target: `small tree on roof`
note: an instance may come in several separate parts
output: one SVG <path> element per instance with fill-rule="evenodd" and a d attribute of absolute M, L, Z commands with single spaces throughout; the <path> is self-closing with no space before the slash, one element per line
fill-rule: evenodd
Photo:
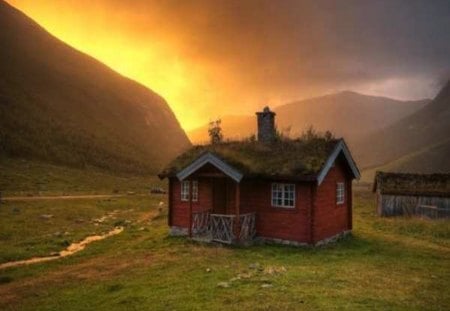
<path fill-rule="evenodd" d="M 210 137 L 210 140 L 211 144 L 217 144 L 222 142 L 223 141 L 223 137 L 221 125 L 221 119 L 217 119 L 217 120 L 210 121 L 209 124 L 208 133 Z"/>
<path fill-rule="evenodd" d="M 301 140 L 307 141 L 311 141 L 319 139 L 323 139 L 327 141 L 333 140 L 335 138 L 333 133 L 332 132 L 328 130 L 323 133 L 320 132 L 314 129 L 312 125 L 307 128 L 307 129 L 303 131 L 300 137 Z"/>

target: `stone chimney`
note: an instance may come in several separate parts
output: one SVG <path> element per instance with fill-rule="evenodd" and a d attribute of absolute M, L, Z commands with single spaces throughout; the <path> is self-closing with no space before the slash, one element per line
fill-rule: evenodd
<path fill-rule="evenodd" d="M 256 112 L 257 118 L 257 137 L 258 141 L 265 143 L 269 143 L 274 141 L 276 137 L 275 122 L 275 112 L 272 112 L 267 105 L 262 112 Z"/>

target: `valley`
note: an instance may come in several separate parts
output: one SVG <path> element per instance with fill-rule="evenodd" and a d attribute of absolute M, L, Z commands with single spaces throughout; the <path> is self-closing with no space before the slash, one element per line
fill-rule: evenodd
<path fill-rule="evenodd" d="M 98 39 L 97 52 L 105 42 L 117 46 L 106 54 L 123 60 L 119 68 L 134 68 L 180 102 L 170 102 L 139 81 L 125 76 L 56 37 L 12 5 L 0 0 L 0 311 L 81 310 L 449 310 L 450 232 L 449 220 L 420 217 L 379 217 L 372 185 L 376 172 L 450 173 L 450 81 L 441 85 L 436 95 L 403 100 L 343 90 L 366 85 L 366 90 L 405 91 L 404 83 L 413 81 L 408 94 L 424 94 L 429 86 L 419 86 L 415 76 L 398 76 L 387 71 L 407 67 L 397 59 L 392 66 L 376 48 L 382 40 L 369 44 L 369 24 L 386 27 L 392 40 L 386 50 L 396 51 L 403 41 L 393 36 L 396 25 L 357 15 L 363 26 L 355 28 L 350 17 L 330 14 L 349 9 L 332 2 L 322 10 L 327 15 L 302 19 L 301 15 L 307 8 L 284 11 L 274 3 L 252 8 L 251 2 L 209 2 L 210 14 L 199 7 L 165 1 L 146 7 L 150 1 L 133 2 L 133 11 L 125 11 L 126 1 L 99 1 L 92 7 L 103 8 L 98 14 L 86 15 L 93 2 L 65 2 L 87 6 L 80 12 L 70 11 L 70 17 L 81 16 L 79 26 L 90 28 L 86 40 Z M 208 244 L 169 234 L 169 230 L 213 234 L 211 216 L 215 216 L 216 232 L 228 233 L 227 239 L 210 239 Z M 210 142 L 206 115 L 213 117 L 226 100 L 235 108 L 221 117 L 222 124 L 213 131 L 216 145 L 200 146 Z M 198 127 L 185 133 L 172 108 L 190 123 L 200 114 L 205 120 L 195 120 Z M 263 109 L 272 97 L 276 100 L 294 91 L 298 100 Z M 199 29 L 184 37 L 174 30 L 181 20 L 183 29 Z M 414 55 L 413 64 L 426 54 L 408 48 L 405 59 Z M 262 242 L 268 231 L 283 246 Z M 334 36 L 335 22 L 345 20 L 341 36 Z M 414 19 L 413 43 L 419 42 L 421 32 Z M 339 64 L 322 51 L 336 51 L 336 59 L 349 59 Z M 256 108 L 259 116 L 238 114 L 244 109 Z M 97 22 L 108 35 L 102 39 L 94 30 Z M 446 75 L 436 57 L 432 57 L 436 72 Z M 118 17 L 120 32 L 106 26 Z M 308 25 L 320 21 L 317 32 L 309 30 Z M 273 63 L 266 58 L 277 44 Z M 399 20 L 409 20 L 411 11 L 406 10 Z M 232 32 L 232 21 L 239 23 L 239 32 Z M 252 42 L 250 37 L 262 34 L 262 41 Z M 323 134 L 327 130 L 347 143 Z M 131 37 L 124 34 L 134 27 L 138 30 Z M 250 27 L 247 19 L 256 18 L 255 28 Z M 300 34 L 306 45 L 293 40 Z M 65 17 L 56 11 L 54 22 Z M 169 165 L 174 159 L 181 161 L 170 169 Z M 166 74 L 157 72 L 169 64 Z M 201 39 L 212 28 L 214 34 Z M 309 135 L 297 140 L 309 128 Z M 394 4 L 388 15 L 397 12 Z M 348 35 L 351 40 L 339 47 Z M 439 206 L 426 206 L 436 212 Z M 364 38 L 352 38 L 362 32 Z"/>

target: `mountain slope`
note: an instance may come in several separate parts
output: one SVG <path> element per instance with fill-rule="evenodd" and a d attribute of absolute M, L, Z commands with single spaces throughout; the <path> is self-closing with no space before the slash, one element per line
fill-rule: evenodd
<path fill-rule="evenodd" d="M 428 174 L 441 172 L 446 173 L 450 173 L 450 140 L 446 141 L 433 146 L 429 146 L 423 149 L 410 153 L 384 165 L 372 169 L 366 170 L 362 172 L 362 180 L 366 182 L 372 182 L 376 171 L 396 172 L 405 173 L 419 173 Z"/>
<path fill-rule="evenodd" d="M 351 143 L 366 135 L 383 127 L 391 124 L 410 114 L 424 106 L 429 100 L 411 101 L 401 101 L 388 98 L 363 95 L 348 91 L 295 102 L 277 107 L 273 110 L 277 113 L 276 122 L 279 130 L 283 131 L 290 126 L 290 135 L 298 135 L 310 125 L 320 131 L 330 130 L 338 136 L 342 136 Z M 224 136 L 230 138 L 243 138 L 256 132 L 256 120 L 254 116 L 224 116 L 222 122 Z M 207 141 L 207 125 L 188 132 L 191 141 L 196 142 Z"/>
<path fill-rule="evenodd" d="M 291 125 L 293 133 L 298 133 L 310 125 L 321 131 L 329 130 L 339 137 L 344 137 L 348 142 L 352 142 L 361 137 L 369 133 L 385 126 L 393 123 L 405 116 L 412 113 L 427 103 L 427 100 L 413 101 L 400 101 L 384 97 L 370 96 L 348 91 L 338 93 L 292 103 L 281 106 L 276 109 L 277 114 L 281 127 Z"/>
<path fill-rule="evenodd" d="M 189 142 L 174 115 L 164 100 L 157 94 L 137 83 L 120 75 L 94 59 L 70 47 L 54 37 L 26 16 L 3 1 L 0 1 L 0 154 L 12 157 L 22 157 L 78 166 L 91 165 L 114 170 L 140 172 L 154 172 L 178 153 L 189 146 Z"/>
<path fill-rule="evenodd" d="M 450 80 L 433 100 L 424 107 L 413 114 L 403 119 L 398 122 L 362 139 L 355 144 L 355 153 L 356 159 L 366 167 L 372 167 L 385 164 L 402 157 L 425 148 L 447 142 L 450 134 Z"/>

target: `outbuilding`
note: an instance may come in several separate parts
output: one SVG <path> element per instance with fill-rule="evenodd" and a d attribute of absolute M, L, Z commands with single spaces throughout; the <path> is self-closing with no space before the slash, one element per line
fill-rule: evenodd
<path fill-rule="evenodd" d="M 344 140 L 321 137 L 312 137 L 308 139 L 281 139 L 277 137 L 275 126 L 275 113 L 266 107 L 263 112 L 257 112 L 258 132 L 257 139 L 221 143 L 194 147 L 177 158 L 160 174 L 160 178 L 168 178 L 169 182 L 168 200 L 169 204 L 168 221 L 172 235 L 186 235 L 193 238 L 230 244 L 248 242 L 255 240 L 295 245 L 315 245 L 336 239 L 352 231 L 352 180 L 361 176 Z"/>
<path fill-rule="evenodd" d="M 411 216 L 415 215 L 424 216 L 430 218 L 446 218 L 450 217 L 450 174 L 445 173 L 427 174 L 397 173 L 389 172 L 376 172 L 373 188 L 373 192 L 376 193 L 377 203 L 377 213 L 381 216 Z"/>

